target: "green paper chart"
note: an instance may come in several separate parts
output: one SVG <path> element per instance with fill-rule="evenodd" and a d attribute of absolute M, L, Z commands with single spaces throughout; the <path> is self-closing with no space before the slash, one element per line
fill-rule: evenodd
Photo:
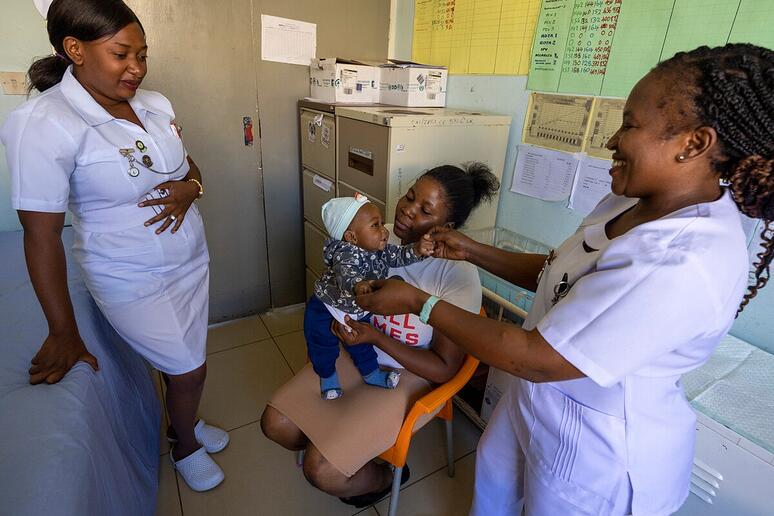
<path fill-rule="evenodd" d="M 625 97 L 637 81 L 661 60 L 669 58 L 677 52 L 690 50 L 702 45 L 716 46 L 731 42 L 747 42 L 774 49 L 774 0 L 543 0 L 534 37 L 528 83 L 528 89 L 539 91 Z"/>

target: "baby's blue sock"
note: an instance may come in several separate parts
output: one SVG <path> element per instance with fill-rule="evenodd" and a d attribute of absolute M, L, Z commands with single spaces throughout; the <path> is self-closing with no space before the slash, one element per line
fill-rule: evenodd
<path fill-rule="evenodd" d="M 400 374 L 395 371 L 384 371 L 377 367 L 374 371 L 363 377 L 365 383 L 374 386 L 390 389 L 394 389 L 399 383 Z"/>
<path fill-rule="evenodd" d="M 320 378 L 320 383 L 321 395 L 323 399 L 330 400 L 336 399 L 342 396 L 343 392 L 340 385 L 337 373 L 335 372 L 327 378 Z"/>

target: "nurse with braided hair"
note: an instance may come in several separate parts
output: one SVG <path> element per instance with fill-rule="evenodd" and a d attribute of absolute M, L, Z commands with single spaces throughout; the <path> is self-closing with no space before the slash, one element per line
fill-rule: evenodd
<path fill-rule="evenodd" d="M 372 281 L 373 292 L 357 297 L 357 304 L 375 315 L 412 312 L 479 359 L 519 377 L 499 402 L 477 449 L 475 497 L 471 511 L 473 516 L 517 515 L 525 508 L 528 515 L 668 515 L 678 510 L 688 496 L 695 440 L 694 414 L 684 395 L 680 376 L 704 364 L 743 309 L 767 282 L 774 249 L 774 52 L 748 44 L 731 44 L 716 48 L 702 47 L 664 60 L 636 84 L 626 102 L 622 126 L 607 145 L 613 152 L 611 195 L 604 198 L 569 239 L 549 255 L 516 254 L 474 242 L 456 231 L 439 228 L 434 232 L 436 258 L 466 260 L 529 290 L 536 290 L 535 301 L 523 328 L 477 317 L 405 283 L 392 280 Z M 750 273 L 741 215 L 762 219 L 761 246 Z"/>

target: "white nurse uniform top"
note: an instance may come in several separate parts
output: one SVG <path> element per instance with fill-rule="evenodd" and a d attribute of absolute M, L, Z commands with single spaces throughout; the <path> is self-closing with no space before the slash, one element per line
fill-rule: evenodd
<path fill-rule="evenodd" d="M 704 363 L 732 324 L 748 282 L 748 258 L 738 210 L 727 190 L 718 201 L 691 206 L 637 227 L 611 240 L 606 237 L 605 224 L 634 205 L 637 200 L 611 195 L 602 200 L 573 236 L 563 243 L 542 272 L 534 303 L 523 328 L 536 328 L 553 348 L 587 376 L 581 379 L 539 384 L 517 379 L 497 407 L 478 448 L 473 516 L 516 514 L 523 501 L 528 515 L 667 515 L 677 510 L 687 497 L 694 451 L 695 416 L 683 393 L 681 375 Z"/>
<path fill-rule="evenodd" d="M 140 89 L 129 102 L 145 129 L 125 120 L 116 119 L 97 103 L 75 78 L 70 67 L 59 84 L 23 104 L 10 114 L 0 133 L 6 152 L 11 175 L 12 205 L 17 210 L 58 213 L 72 211 L 75 236 L 73 255 L 83 271 L 86 284 L 101 310 L 120 335 L 159 370 L 171 374 L 183 374 L 204 364 L 208 308 L 209 259 L 202 222 L 196 206 L 191 206 L 179 231 L 173 235 L 169 230 L 157 236 L 154 231 L 158 226 L 145 227 L 144 222 L 154 216 L 153 207 L 139 208 L 136 204 L 160 183 L 184 178 L 189 170 L 185 148 L 173 123 L 174 115 L 170 102 L 159 93 Z M 130 175 L 130 162 L 120 149 L 134 149 L 136 178 Z"/>

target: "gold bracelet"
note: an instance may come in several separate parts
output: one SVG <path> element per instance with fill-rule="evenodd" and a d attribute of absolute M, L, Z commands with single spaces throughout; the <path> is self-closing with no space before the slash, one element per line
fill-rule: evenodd
<path fill-rule="evenodd" d="M 199 189 L 199 193 L 198 194 L 197 199 L 201 198 L 204 194 L 204 189 L 202 183 L 196 179 L 192 178 L 191 178 L 186 181 L 188 182 L 193 182 L 197 185 Z"/>

